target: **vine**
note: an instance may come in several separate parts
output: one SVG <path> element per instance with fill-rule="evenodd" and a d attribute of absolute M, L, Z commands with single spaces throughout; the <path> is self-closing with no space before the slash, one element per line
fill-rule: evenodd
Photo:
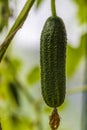
<path fill-rule="evenodd" d="M 56 15 L 56 11 L 55 0 L 51 0 L 51 6 L 52 16 L 55 17 Z"/>

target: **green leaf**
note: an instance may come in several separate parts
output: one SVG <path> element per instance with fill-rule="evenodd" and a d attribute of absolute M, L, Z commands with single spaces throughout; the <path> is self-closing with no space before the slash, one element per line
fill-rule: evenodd
<path fill-rule="evenodd" d="M 80 23 L 80 24 L 84 24 L 87 23 L 87 6 L 81 7 L 83 6 L 79 6 L 78 12 L 78 16 Z"/>
<path fill-rule="evenodd" d="M 32 85 L 36 83 L 40 80 L 40 70 L 39 66 L 35 66 L 28 74 L 27 76 L 27 80 L 30 85 Z"/>
<path fill-rule="evenodd" d="M 4 60 L 8 67 L 11 71 L 12 72 L 14 73 L 12 74 L 17 74 L 17 71 L 19 71 L 21 67 L 22 63 L 21 65 L 21 60 L 17 59 L 18 58 L 13 58 L 12 56 L 12 58 L 8 56 L 7 55 L 4 59 Z"/>
<path fill-rule="evenodd" d="M 85 6 L 86 4 L 87 6 L 87 0 L 72 0 L 75 2 L 79 5 Z"/>
<path fill-rule="evenodd" d="M 87 23 L 87 0 L 72 0 L 77 4 L 78 10 L 77 11 L 77 15 L 79 19 L 80 24 L 84 24 Z"/>
<path fill-rule="evenodd" d="M 67 47 L 67 52 L 66 65 L 67 76 L 70 77 L 74 74 L 83 56 L 85 56 L 85 49 L 87 42 L 87 33 L 85 33 L 85 34 L 81 36 L 79 47 L 75 48 L 71 46 L 68 44 Z"/>
<path fill-rule="evenodd" d="M 78 64 L 79 64 L 80 58 L 81 60 L 81 54 L 79 52 L 79 48 L 74 48 L 68 44 L 67 47 L 67 58 L 66 62 L 67 60 L 66 65 L 67 76 L 70 77 L 72 76 L 76 69 Z"/>

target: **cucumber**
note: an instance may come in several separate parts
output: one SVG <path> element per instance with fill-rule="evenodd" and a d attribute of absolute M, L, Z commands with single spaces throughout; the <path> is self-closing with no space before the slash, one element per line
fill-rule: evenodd
<path fill-rule="evenodd" d="M 65 68 L 66 62 L 66 50 L 67 38 L 65 26 L 63 21 L 60 17 L 54 16 L 56 17 L 50 16 L 46 21 L 41 34 L 40 45 L 40 57 L 41 75 L 41 89 L 43 98 L 47 105 L 51 107 L 55 108 L 59 106 L 63 103 L 65 98 L 66 80 Z"/>

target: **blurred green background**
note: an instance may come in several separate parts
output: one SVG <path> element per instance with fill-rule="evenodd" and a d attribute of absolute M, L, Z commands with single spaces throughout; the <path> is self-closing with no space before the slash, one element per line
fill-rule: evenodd
<path fill-rule="evenodd" d="M 40 37 L 41 31 L 46 20 L 51 14 L 50 4 L 50 0 L 36 0 L 36 1 L 23 27 L 19 31 L 12 42 L 12 45 L 8 49 L 0 65 L 0 130 L 50 130 L 49 125 L 49 117 L 52 111 L 52 109 L 47 106 L 44 102 L 42 98 L 41 92 L 40 75 Z M 58 109 L 61 120 L 59 130 L 87 130 L 87 0 L 56 0 L 57 14 L 63 19 L 66 26 L 67 34 L 67 41 L 66 68 L 66 73 L 67 77 L 66 86 L 66 98 L 64 104 L 60 107 Z M 23 6 L 26 1 L 24 0 L 9 0 L 0 0 L 0 45 L 6 36 L 9 30 L 13 24 L 16 18 Z"/>

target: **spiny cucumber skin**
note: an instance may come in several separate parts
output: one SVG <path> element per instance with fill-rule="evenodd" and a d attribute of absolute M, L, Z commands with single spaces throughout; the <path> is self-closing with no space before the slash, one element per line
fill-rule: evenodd
<path fill-rule="evenodd" d="M 65 71 L 66 57 L 66 47 L 67 39 L 65 26 L 61 18 L 56 16 L 57 17 L 49 17 L 46 22 L 44 26 L 41 34 L 40 49 L 40 55 L 41 73 L 41 85 L 42 95 L 44 100 L 48 106 L 53 107 L 57 107 L 61 105 L 64 101 L 65 97 L 66 79 Z"/>

